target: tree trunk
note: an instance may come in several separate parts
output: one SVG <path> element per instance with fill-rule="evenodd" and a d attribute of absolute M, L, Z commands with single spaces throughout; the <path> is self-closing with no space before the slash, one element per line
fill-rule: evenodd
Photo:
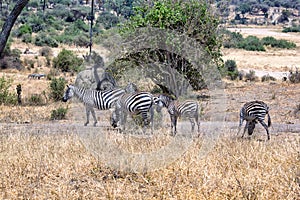
<path fill-rule="evenodd" d="M 0 57 L 1 57 L 7 42 L 9 36 L 12 28 L 13 27 L 16 20 L 25 6 L 26 6 L 29 1 L 30 0 L 18 0 L 15 5 L 13 9 L 7 18 L 2 28 L 0 35 Z"/>

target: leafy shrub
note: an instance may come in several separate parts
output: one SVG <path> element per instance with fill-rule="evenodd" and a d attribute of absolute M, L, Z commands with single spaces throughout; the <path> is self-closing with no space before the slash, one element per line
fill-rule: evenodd
<path fill-rule="evenodd" d="M 226 73 L 230 78 L 231 80 L 235 80 L 238 76 L 238 72 L 236 62 L 233 60 L 227 60 L 224 65 L 226 72 Z"/>
<path fill-rule="evenodd" d="M 62 50 L 58 55 L 58 56 L 53 59 L 53 67 L 59 69 L 64 72 L 79 72 L 81 69 L 83 63 L 83 59 L 80 58 L 75 55 L 72 51 L 64 49 L 62 49 Z"/>
<path fill-rule="evenodd" d="M 268 37 L 261 38 L 263 39 L 261 40 L 264 45 L 269 45 L 274 48 L 284 48 L 288 49 L 295 48 L 296 46 L 296 44 L 292 42 L 286 41 L 288 40 L 280 39 L 278 40 L 273 37 L 268 36 Z"/>
<path fill-rule="evenodd" d="M 45 33 L 41 33 L 37 35 L 35 39 L 35 45 L 40 46 L 58 47 L 58 43 L 54 38 L 50 37 Z"/>
<path fill-rule="evenodd" d="M 66 115 L 68 110 L 68 108 L 59 107 L 58 109 L 54 110 L 51 111 L 51 115 L 50 119 L 53 120 L 59 120 L 66 119 Z"/>
<path fill-rule="evenodd" d="M 235 32 L 225 31 L 224 41 L 223 44 L 225 48 L 237 48 L 238 44 L 243 41 L 243 36 L 239 33 Z"/>
<path fill-rule="evenodd" d="M 21 62 L 20 58 L 12 56 L 7 56 L 1 59 L 0 60 L 0 69 L 13 69 L 22 70 L 23 68 L 22 62 Z"/>
<path fill-rule="evenodd" d="M 107 11 L 103 11 L 105 12 L 102 12 L 99 16 L 96 21 L 96 24 L 102 24 L 105 29 L 109 29 L 116 26 L 119 22 L 119 18 L 115 15 Z"/>
<path fill-rule="evenodd" d="M 77 46 L 84 47 L 89 46 L 87 45 L 91 42 L 90 41 L 87 35 L 86 35 L 80 34 L 82 35 L 75 36 L 73 40 L 73 44 Z"/>
<path fill-rule="evenodd" d="M 276 81 L 276 78 L 272 76 L 271 77 L 268 73 L 267 75 L 262 76 L 261 80 L 262 82 L 269 81 Z"/>
<path fill-rule="evenodd" d="M 284 28 L 282 32 L 286 33 L 289 32 L 300 32 L 300 26 L 294 26 L 290 27 Z"/>
<path fill-rule="evenodd" d="M 243 49 L 251 51 L 265 51 L 265 49 L 262 42 L 255 36 L 249 36 L 247 37 L 239 43 L 238 43 L 237 47 Z"/>
<path fill-rule="evenodd" d="M 0 77 L 0 104 L 12 105 L 16 105 L 17 103 L 17 95 L 13 93 L 9 92 L 9 88 L 11 87 L 11 83 L 14 81 L 11 79 L 6 79 L 3 75 L 1 79 Z"/>
<path fill-rule="evenodd" d="M 28 99 L 27 101 L 28 105 L 35 106 L 43 105 L 45 104 L 43 98 L 41 94 L 32 94 Z"/>
<path fill-rule="evenodd" d="M 49 97 L 55 101 L 60 101 L 62 98 L 64 93 L 64 89 L 66 84 L 66 80 L 65 79 L 60 77 L 60 78 L 56 79 L 58 78 L 52 78 L 50 84 L 50 93 Z"/>
<path fill-rule="evenodd" d="M 31 36 L 32 32 L 32 28 L 27 24 L 23 24 L 25 25 L 22 25 L 19 27 L 17 37 L 20 37 L 25 34 L 30 34 Z"/>
<path fill-rule="evenodd" d="M 53 52 L 51 48 L 49 47 L 43 47 L 39 50 L 39 54 L 42 56 L 47 57 L 53 56 Z"/>
<path fill-rule="evenodd" d="M 247 74 L 246 72 L 245 79 L 245 81 L 252 81 L 250 82 L 257 80 L 257 77 L 255 75 L 255 71 L 254 70 L 250 70 Z"/>
<path fill-rule="evenodd" d="M 21 39 L 22 37 L 22 42 L 27 43 L 25 44 L 32 43 L 33 40 L 31 34 L 26 34 L 22 35 Z"/>

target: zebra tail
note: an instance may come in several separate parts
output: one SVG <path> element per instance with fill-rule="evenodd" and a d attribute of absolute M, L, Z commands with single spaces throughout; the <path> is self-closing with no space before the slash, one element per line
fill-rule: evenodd
<path fill-rule="evenodd" d="M 268 127 L 272 126 L 271 125 L 271 118 L 268 112 Z"/>

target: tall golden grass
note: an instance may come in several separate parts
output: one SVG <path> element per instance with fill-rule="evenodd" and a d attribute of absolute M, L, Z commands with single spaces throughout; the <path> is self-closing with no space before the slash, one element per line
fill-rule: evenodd
<path fill-rule="evenodd" d="M 77 134 L 71 130 L 65 131 L 61 129 L 61 133 L 39 132 L 33 128 L 29 129 L 24 126 L 6 129 L 3 125 L 0 136 L 0 161 L 1 165 L 0 176 L 0 199 L 7 199 L 292 199 L 298 199 L 300 192 L 300 156 L 299 152 L 300 140 L 299 133 L 283 133 L 272 137 L 270 141 L 261 141 L 255 136 L 249 139 L 236 137 L 229 129 L 218 141 L 215 146 L 204 158 L 198 159 L 198 154 L 202 143 L 201 137 L 192 145 L 186 153 L 177 160 L 164 168 L 153 171 L 138 173 L 119 171 L 111 168 L 101 161 L 92 156 L 82 144 Z"/>

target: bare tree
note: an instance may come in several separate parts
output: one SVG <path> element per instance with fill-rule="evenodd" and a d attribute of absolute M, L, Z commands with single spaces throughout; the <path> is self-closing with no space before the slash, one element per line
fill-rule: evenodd
<path fill-rule="evenodd" d="M 0 56 L 1 56 L 3 52 L 7 42 L 8 38 L 16 20 L 25 6 L 28 4 L 29 0 L 18 0 L 15 5 L 13 9 L 7 18 L 2 28 L 0 35 Z"/>

